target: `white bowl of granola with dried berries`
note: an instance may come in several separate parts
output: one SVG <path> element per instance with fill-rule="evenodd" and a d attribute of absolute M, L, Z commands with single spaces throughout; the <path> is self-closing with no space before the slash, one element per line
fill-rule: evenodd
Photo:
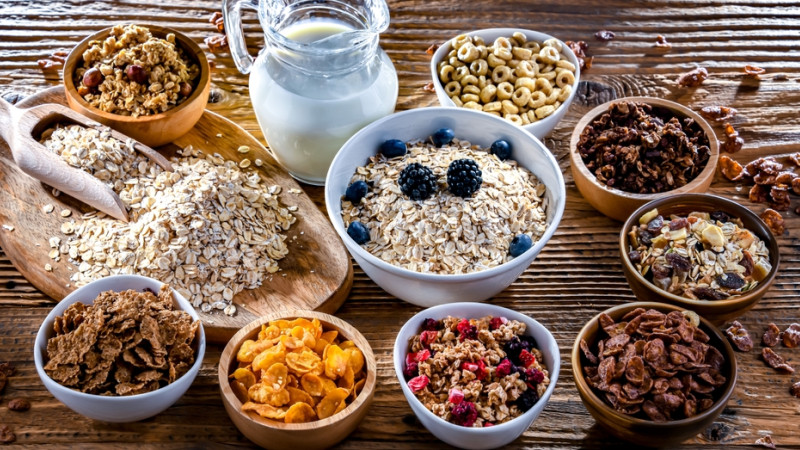
<path fill-rule="evenodd" d="M 403 326 L 396 338 L 393 355 L 395 371 L 403 391 L 415 415 L 426 428 L 439 439 L 454 446 L 473 449 L 493 448 L 509 444 L 526 431 L 543 410 L 556 385 L 560 368 L 560 354 L 554 337 L 543 325 L 526 315 L 495 305 L 471 303 L 453 303 L 427 309 L 415 315 Z"/>
<path fill-rule="evenodd" d="M 325 198 L 330 219 L 351 254 L 369 277 L 390 294 L 414 304 L 427 307 L 450 302 L 487 300 L 509 286 L 532 262 L 556 230 L 564 210 L 565 190 L 560 168 L 550 151 L 531 134 L 503 119 L 465 109 L 441 108 L 421 108 L 394 114 L 370 124 L 346 142 L 334 159 L 327 176 Z"/>

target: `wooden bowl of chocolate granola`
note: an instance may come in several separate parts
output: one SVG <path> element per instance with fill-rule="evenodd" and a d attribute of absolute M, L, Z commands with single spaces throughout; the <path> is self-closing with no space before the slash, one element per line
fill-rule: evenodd
<path fill-rule="evenodd" d="M 570 155 L 573 178 L 579 191 L 593 207 L 609 217 L 623 222 L 638 207 L 656 198 L 691 192 L 706 192 L 713 179 L 719 156 L 719 143 L 712 128 L 700 115 L 680 104 L 663 99 L 647 97 L 625 97 L 602 104 L 585 114 L 575 127 L 570 140 Z"/>
<path fill-rule="evenodd" d="M 639 301 L 656 301 L 674 304 L 694 311 L 718 325 L 742 315 L 757 304 L 774 282 L 780 262 L 779 250 L 776 238 L 760 218 L 747 208 L 729 199 L 707 194 L 684 194 L 658 199 L 644 205 L 630 216 L 621 230 L 619 244 L 624 274 Z"/>
<path fill-rule="evenodd" d="M 210 68 L 205 54 L 192 39 L 172 29 L 153 25 L 144 26 L 130 24 L 106 28 L 86 38 L 71 51 L 65 62 L 63 77 L 69 107 L 78 112 L 149 146 L 154 147 L 169 143 L 190 131 L 201 117 L 207 103 L 210 86 Z"/>
<path fill-rule="evenodd" d="M 599 424 L 612 435 L 640 446 L 655 447 L 673 447 L 703 431 L 722 413 L 735 388 L 737 376 L 737 364 L 733 349 L 719 330 L 707 320 L 678 306 L 652 302 L 638 302 L 619 305 L 606 310 L 589 321 L 577 335 L 571 355 L 574 380 L 583 404 Z"/>

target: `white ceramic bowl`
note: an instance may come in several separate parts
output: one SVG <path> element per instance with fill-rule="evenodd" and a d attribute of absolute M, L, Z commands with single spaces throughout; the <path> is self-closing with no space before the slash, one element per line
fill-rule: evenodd
<path fill-rule="evenodd" d="M 195 362 L 188 372 L 174 382 L 155 391 L 131 396 L 103 396 L 84 393 L 61 385 L 49 377 L 44 370 L 48 339 L 54 334 L 53 327 L 55 317 L 62 315 L 69 305 L 78 302 L 90 305 L 101 292 L 110 291 L 122 291 L 130 289 L 141 291 L 147 288 L 158 293 L 163 283 L 147 277 L 135 275 L 114 275 L 94 281 L 72 292 L 53 308 L 44 321 L 37 334 L 34 347 L 34 357 L 36 370 L 46 388 L 53 396 L 75 412 L 92 419 L 108 422 L 132 422 L 151 417 L 165 410 L 179 399 L 190 386 L 198 373 L 203 359 L 206 346 L 205 334 L 201 323 L 199 332 Z M 173 289 L 176 306 L 190 314 L 195 321 L 200 319 L 190 303 Z"/>
<path fill-rule="evenodd" d="M 571 93 L 565 102 L 551 115 L 534 123 L 521 126 L 526 130 L 541 140 L 550 133 L 565 115 L 576 94 L 578 85 L 580 81 L 580 64 L 573 51 L 560 40 L 563 48 L 562 52 L 576 68 L 574 85 Z M 543 33 L 524 29 L 510 28 L 492 28 L 473 31 L 465 34 L 472 36 L 479 36 L 483 38 L 487 45 L 491 45 L 497 37 L 510 37 L 516 32 L 522 32 L 529 41 L 534 40 L 540 43 L 555 37 Z M 430 65 L 434 88 L 441 106 L 456 108 L 455 104 L 445 92 L 444 87 L 439 79 L 437 67 L 438 63 L 444 59 L 451 50 L 451 39 L 440 46 L 433 55 Z"/>
<path fill-rule="evenodd" d="M 545 407 L 556 385 L 560 369 L 560 354 L 557 343 L 552 334 L 537 321 L 523 314 L 496 305 L 471 303 L 454 303 L 433 307 L 422 311 L 408 320 L 398 333 L 394 346 L 393 360 L 396 374 L 404 394 L 415 415 L 426 428 L 439 439 L 453 446 L 470 449 L 482 449 L 499 447 L 508 444 L 516 439 L 529 428 Z M 488 315 L 504 317 L 522 322 L 527 325 L 526 333 L 534 338 L 544 357 L 544 364 L 549 372 L 550 383 L 545 392 L 534 406 L 522 415 L 506 423 L 484 428 L 468 428 L 450 423 L 435 415 L 422 405 L 409 388 L 403 374 L 403 366 L 409 346 L 409 340 L 421 331 L 423 320 L 429 317 L 438 320 L 448 316 L 464 318 L 480 318 Z"/>
<path fill-rule="evenodd" d="M 554 233 L 561 219 L 565 206 L 565 184 L 558 164 L 548 149 L 536 138 L 526 131 L 503 119 L 467 109 L 434 107 L 408 110 L 379 119 L 361 130 L 348 140 L 335 156 L 328 173 L 325 186 L 325 201 L 330 220 L 350 253 L 368 276 L 388 293 L 416 305 L 426 307 L 460 301 L 482 301 L 492 297 L 513 283 L 531 263 Z M 496 139 L 505 139 L 512 145 L 514 159 L 537 176 L 546 186 L 545 196 L 548 202 L 546 213 L 547 227 L 543 235 L 528 251 L 508 262 L 480 272 L 456 275 L 420 273 L 392 265 L 371 254 L 347 235 L 341 216 L 341 200 L 356 169 L 366 164 L 369 157 L 377 154 L 380 144 L 389 139 L 408 141 L 425 139 L 435 131 L 444 127 L 453 129 L 457 138 L 488 148 Z"/>

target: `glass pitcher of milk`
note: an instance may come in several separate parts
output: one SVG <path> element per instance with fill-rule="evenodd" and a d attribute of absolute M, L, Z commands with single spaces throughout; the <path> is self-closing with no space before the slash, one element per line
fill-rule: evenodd
<path fill-rule="evenodd" d="M 231 53 L 238 68 L 242 73 L 250 73 L 250 97 L 260 126 L 275 158 L 296 179 L 311 184 L 322 185 L 333 157 L 348 138 L 365 125 L 394 111 L 398 94 L 397 74 L 391 61 L 378 44 L 379 34 L 387 29 L 389 24 L 389 11 L 385 0 L 223 0 L 223 15 Z M 266 46 L 255 59 L 247 51 L 241 24 L 241 7 L 256 9 L 264 33 Z"/>

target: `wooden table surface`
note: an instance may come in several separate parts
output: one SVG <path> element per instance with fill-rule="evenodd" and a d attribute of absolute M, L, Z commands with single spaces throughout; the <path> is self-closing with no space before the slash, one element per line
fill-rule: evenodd
<path fill-rule="evenodd" d="M 566 40 L 586 40 L 595 63 L 582 74 L 581 93 L 567 115 L 545 142 L 559 160 L 567 185 L 567 208 L 557 233 L 520 279 L 490 302 L 529 314 L 550 329 L 558 340 L 563 368 L 555 392 L 541 416 L 513 447 L 596 448 L 625 445 L 600 429 L 583 406 L 574 387 L 569 354 L 575 335 L 587 320 L 605 308 L 635 299 L 623 276 L 616 243 L 621 224 L 599 215 L 581 198 L 570 176 L 567 149 L 569 136 L 580 115 L 602 100 L 629 95 L 647 95 L 672 99 L 695 109 L 714 104 L 733 106 L 740 112 L 733 122 L 746 143 L 737 158 L 747 161 L 759 156 L 800 151 L 800 6 L 796 1 L 712 0 L 695 1 L 561 0 L 514 1 L 390 0 L 391 25 L 380 41 L 395 64 L 401 84 L 397 110 L 438 105 L 435 95 L 422 88 L 430 79 L 426 49 L 461 32 L 486 27 L 520 27 L 538 30 Z M 118 426 L 85 419 L 56 401 L 44 388 L 35 372 L 32 351 L 35 332 L 54 303 L 25 281 L 0 250 L 0 361 L 10 361 L 18 368 L 2 395 L 0 423 L 13 427 L 19 444 L 57 446 L 247 447 L 253 445 L 237 431 L 222 408 L 216 376 L 221 347 L 211 346 L 196 381 L 179 403 L 152 419 Z M 222 6 L 220 0 L 69 0 L 57 1 L 1 0 L 0 5 L 0 93 L 12 101 L 60 83 L 59 70 L 41 71 L 36 62 L 60 50 L 66 51 L 94 30 L 128 21 L 170 26 L 188 34 L 198 42 L 216 32 L 207 19 Z M 343 448 L 438 448 L 444 446 L 419 424 L 402 395 L 392 367 L 391 350 L 397 331 L 419 308 L 388 296 L 356 267 L 353 291 L 337 315 L 356 326 L 368 338 L 377 357 L 378 387 L 371 411 L 357 431 L 339 445 Z M 800 447 L 800 400 L 789 395 L 788 388 L 800 375 L 781 375 L 764 366 L 755 351 L 738 355 L 739 380 L 729 405 L 711 428 L 684 443 L 684 449 L 710 445 L 751 446 L 759 437 L 770 433 L 779 447 Z M 800 278 L 800 220 L 794 212 L 785 212 L 788 232 L 779 239 L 782 262 L 778 280 L 757 307 L 739 319 L 758 337 L 771 320 L 783 328 L 800 318 L 797 307 Z M 215 102 L 208 108 L 234 120 L 263 141 L 248 97 L 248 79 L 236 70 L 228 53 L 208 54 L 216 67 L 212 75 Z M 738 200 L 760 214 L 766 206 L 747 202 L 747 190 L 717 176 L 710 191 Z M 677 86 L 676 76 L 697 66 L 708 68 L 711 77 L 700 87 L 692 89 Z M 247 40 L 252 51 L 262 46 L 261 30 L 252 15 L 246 21 Z M 28 398 L 34 407 L 24 414 L 7 410 L 7 400 L 21 396 Z M 766 68 L 759 81 L 743 76 L 745 63 Z M 594 33 L 602 28 L 616 32 L 615 40 L 605 43 L 594 40 Z M 800 349 L 779 349 L 797 367 Z M 322 206 L 323 189 L 309 186 L 305 190 Z M 662 50 L 654 46 L 658 35 L 664 35 L 673 47 Z"/>

